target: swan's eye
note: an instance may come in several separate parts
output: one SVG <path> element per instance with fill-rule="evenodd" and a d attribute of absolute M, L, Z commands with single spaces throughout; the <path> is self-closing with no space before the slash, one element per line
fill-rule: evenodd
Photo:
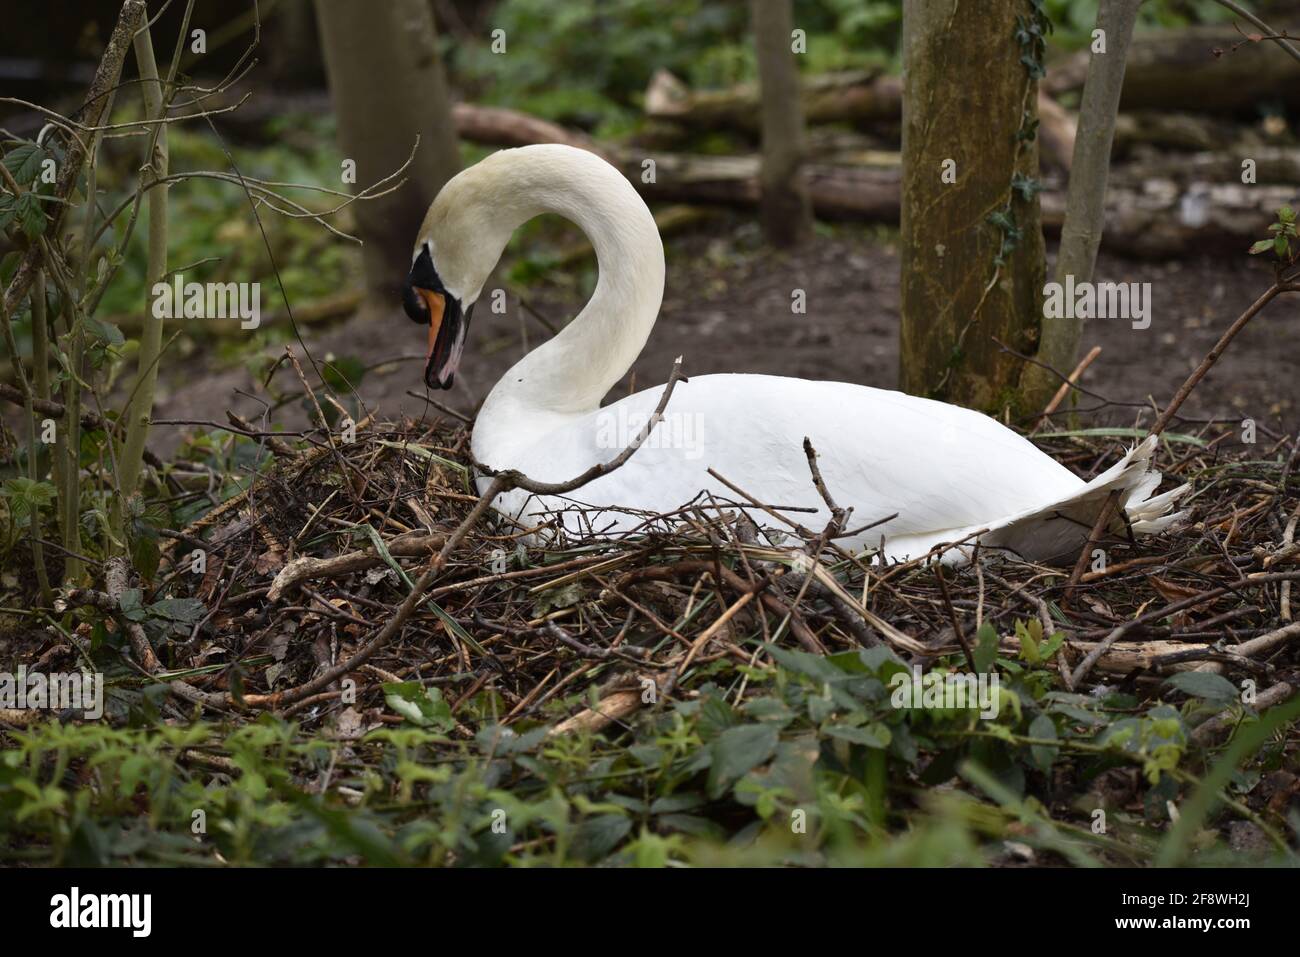
<path fill-rule="evenodd" d="M 428 324 L 430 320 L 430 313 L 424 293 L 429 292 L 444 294 L 446 290 L 433 264 L 429 245 L 425 242 L 413 263 L 402 293 L 404 310 L 410 319 L 421 324 Z"/>
<path fill-rule="evenodd" d="M 403 308 L 408 317 L 419 324 L 428 324 L 431 320 L 425 299 L 419 293 L 414 285 L 408 282 L 403 288 L 402 293 Z"/>

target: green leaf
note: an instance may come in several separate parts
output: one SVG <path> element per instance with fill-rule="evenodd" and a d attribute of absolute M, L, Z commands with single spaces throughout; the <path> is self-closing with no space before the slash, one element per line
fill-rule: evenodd
<path fill-rule="evenodd" d="M 1060 649 L 1064 642 L 1066 635 L 1062 632 L 1054 632 L 1046 641 L 1040 644 L 1039 649 L 1042 660 L 1046 662 L 1052 660 Z"/>
<path fill-rule="evenodd" d="M 432 727 L 442 730 L 448 730 L 454 726 L 455 722 L 451 715 L 450 706 L 443 698 L 439 688 L 432 686 L 426 688 L 418 682 L 385 683 L 382 687 L 388 707 L 418 727 Z"/>
<path fill-rule="evenodd" d="M 1015 624 L 1015 632 L 1021 646 L 1021 652 L 1020 657 L 1032 666 L 1040 663 L 1042 659 L 1038 642 L 1030 628 L 1025 625 L 1023 621 L 1017 620 Z M 1038 625 L 1038 633 L 1041 634 L 1041 625 L 1035 620 L 1032 624 Z"/>
<path fill-rule="evenodd" d="M 34 511 L 38 513 L 56 499 L 56 489 L 51 483 L 40 482 L 24 477 L 6 480 L 0 490 L 0 496 L 9 499 L 12 512 L 15 519 L 26 519 Z"/>
<path fill-rule="evenodd" d="M 1038 769 L 1044 772 L 1049 771 L 1059 751 L 1059 747 L 1035 744 L 1030 747 L 1033 762 Z M 1029 726 L 1029 736 L 1035 738 L 1058 740 L 1055 724 L 1047 714 L 1039 714 Z"/>
<path fill-rule="evenodd" d="M 1274 242 L 1272 239 L 1264 239 L 1256 242 L 1250 247 L 1249 254 L 1254 255 L 1268 252 L 1273 248 Z"/>
<path fill-rule="evenodd" d="M 792 649 L 781 648 L 775 645 L 765 645 L 766 649 L 780 665 L 788 670 L 805 676 L 819 682 L 843 682 L 847 677 L 847 673 L 822 656 Z"/>
<path fill-rule="evenodd" d="M 102 342 L 110 346 L 122 346 L 125 342 L 125 338 L 118 327 L 110 323 L 105 322 L 91 316 L 87 315 L 82 317 L 83 325 L 90 334 Z"/>
<path fill-rule="evenodd" d="M 141 622 L 147 617 L 147 612 L 142 603 L 142 591 L 138 588 L 131 588 L 124 591 L 119 599 L 119 607 L 124 616 L 128 621 Z"/>
<path fill-rule="evenodd" d="M 131 551 L 132 563 L 134 567 L 144 580 L 151 580 L 155 575 L 160 564 L 161 553 L 156 541 L 144 536 L 136 536 L 131 543 Z"/>
<path fill-rule="evenodd" d="M 207 613 L 207 608 L 201 600 L 193 598 L 173 598 L 160 600 L 148 606 L 150 616 L 164 619 L 180 623 L 193 624 L 203 619 Z"/>
<path fill-rule="evenodd" d="M 871 748 L 880 749 L 888 747 L 891 741 L 891 733 L 888 727 L 877 722 L 861 727 L 855 727 L 843 725 L 832 726 L 824 730 L 829 736 Z"/>
<path fill-rule="evenodd" d="M 1239 690 L 1224 677 L 1215 673 L 1190 671 L 1177 673 L 1166 681 L 1168 685 L 1190 696 L 1215 701 L 1233 701 L 1239 698 Z"/>
<path fill-rule="evenodd" d="M 990 622 L 985 621 L 976 633 L 976 643 L 973 653 L 976 670 L 981 673 L 988 673 L 992 668 L 997 658 L 999 638 L 997 631 Z"/>
<path fill-rule="evenodd" d="M 631 829 L 632 821 L 622 814 L 611 813 L 589 817 L 583 820 L 576 830 L 570 849 L 572 854 L 585 863 L 594 864 L 606 857 L 623 839 Z"/>
<path fill-rule="evenodd" d="M 748 724 L 730 728 L 720 734 L 711 744 L 712 758 L 708 783 L 709 794 L 713 797 L 720 797 L 737 779 L 772 757 L 777 747 L 779 736 L 776 728 L 766 724 Z"/>
<path fill-rule="evenodd" d="M 23 142 L 4 155 L 3 163 L 20 185 L 27 186 L 34 182 L 39 174 L 42 162 L 47 158 L 46 152 L 37 144 L 30 142 Z"/>
<path fill-rule="evenodd" d="M 46 225 L 46 219 L 38 194 L 27 192 L 18 197 L 15 209 L 18 222 L 21 229 L 29 239 L 34 239 L 43 233 Z"/>

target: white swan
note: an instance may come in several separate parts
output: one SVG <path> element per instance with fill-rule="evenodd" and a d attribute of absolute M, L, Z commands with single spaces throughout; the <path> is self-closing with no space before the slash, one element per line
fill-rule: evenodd
<path fill-rule="evenodd" d="M 734 503 L 738 496 L 708 474 L 709 467 L 766 505 L 818 509 L 819 515 L 792 511 L 790 519 L 819 530 L 830 516 L 811 480 L 801 440 L 811 438 L 827 485 L 840 506 L 854 508 L 850 527 L 897 516 L 840 541 L 850 547 L 881 546 L 886 560 L 909 558 L 981 531 L 982 546 L 1006 548 L 1035 561 L 1061 561 L 1078 554 L 1108 493 L 1114 489 L 1134 531 L 1159 532 L 1181 516 L 1167 513 L 1185 487 L 1152 497 L 1161 476 L 1148 468 L 1156 440 L 1151 437 L 1087 484 L 1019 435 L 983 414 L 944 403 L 854 384 L 762 375 L 700 375 L 678 383 L 662 423 L 625 465 L 556 501 L 517 490 L 501 494 L 494 507 L 532 526 L 551 518 L 578 532 L 616 533 L 638 528 L 642 518 L 624 511 L 673 512 L 705 491 Z M 557 213 L 581 226 L 596 250 L 600 275 L 591 301 L 562 331 L 517 362 L 492 390 L 476 418 L 471 446 L 477 460 L 494 469 L 517 469 L 536 481 L 565 482 L 621 452 L 654 410 L 663 388 L 648 389 L 601 408 L 600 402 L 634 362 L 654 326 L 661 302 L 665 273 L 663 249 L 653 217 L 630 183 L 611 166 L 590 152 L 559 145 L 537 145 L 497 152 L 450 180 L 432 204 L 421 228 L 404 300 L 410 318 L 430 325 L 426 383 L 433 388 L 450 388 L 464 346 L 471 308 L 515 228 L 541 213 Z M 776 525 L 772 517 L 750 510 L 759 525 Z M 964 550 L 950 550 L 943 560 L 960 562 Z"/>

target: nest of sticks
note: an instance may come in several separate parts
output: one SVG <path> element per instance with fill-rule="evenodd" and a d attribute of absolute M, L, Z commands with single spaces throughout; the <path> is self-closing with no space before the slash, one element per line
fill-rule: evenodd
<path fill-rule="evenodd" d="M 1096 538 L 1083 557 L 1106 555 L 1070 570 L 998 557 L 954 568 L 923 560 L 885 566 L 842 550 L 834 540 L 844 520 L 809 451 L 809 479 L 836 515 L 828 528 L 805 529 L 789 514 L 781 521 L 736 483 L 731 498 L 700 498 L 670 515 L 645 517 L 639 532 L 619 538 L 558 536 L 543 548 L 521 544 L 530 531 L 491 511 L 473 486 L 466 427 L 450 419 L 361 426 L 351 445 L 322 444 L 302 452 L 276 441 L 265 449 L 278 460 L 245 491 L 178 534 L 152 597 L 198 597 L 208 612 L 188 636 L 168 643 L 159 662 L 139 625 L 124 624 L 138 661 L 187 701 L 231 715 L 273 710 L 313 726 L 353 706 L 375 724 L 403 720 L 384 711 L 383 684 L 410 681 L 439 686 L 451 708 L 490 686 L 510 708 L 503 721 L 554 719 L 558 731 L 624 722 L 644 705 L 647 680 L 664 696 L 686 695 L 719 658 L 752 665 L 772 642 L 821 654 L 884 644 L 910 665 L 970 655 L 975 634 L 988 623 L 1012 656 L 1016 621 L 1040 621 L 1046 634 L 1065 633 L 1055 663 L 1065 690 L 1083 692 L 1120 683 L 1141 696 L 1174 672 L 1194 669 L 1256 680 L 1260 707 L 1286 699 L 1296 686 L 1300 622 L 1293 619 L 1292 582 L 1298 578 L 1296 442 L 1282 438 L 1231 448 L 1213 424 L 1165 435 L 1159 460 L 1167 481 L 1191 482 L 1189 523 L 1166 535 L 1134 541 L 1123 535 Z M 1087 479 L 1113 463 L 1137 435 L 1131 430 L 1079 429 L 1036 436 L 1042 449 Z M 107 598 L 126 586 L 125 569 L 109 568 Z M 208 556 L 201 575 L 185 565 L 194 547 Z"/>

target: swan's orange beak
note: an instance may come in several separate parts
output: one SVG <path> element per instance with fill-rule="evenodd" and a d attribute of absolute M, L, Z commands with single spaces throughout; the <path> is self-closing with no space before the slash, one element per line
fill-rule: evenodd
<path fill-rule="evenodd" d="M 446 301 L 444 296 L 431 290 L 416 287 L 416 292 L 424 302 L 429 315 L 428 348 L 426 355 L 426 369 L 430 364 L 433 358 L 439 332 L 441 328 L 445 310 Z"/>
<path fill-rule="evenodd" d="M 468 329 L 469 311 L 462 312 L 459 302 L 447 294 L 416 286 L 413 290 L 428 317 L 428 336 L 424 377 L 426 385 L 431 389 L 451 389 L 462 357 Z"/>

